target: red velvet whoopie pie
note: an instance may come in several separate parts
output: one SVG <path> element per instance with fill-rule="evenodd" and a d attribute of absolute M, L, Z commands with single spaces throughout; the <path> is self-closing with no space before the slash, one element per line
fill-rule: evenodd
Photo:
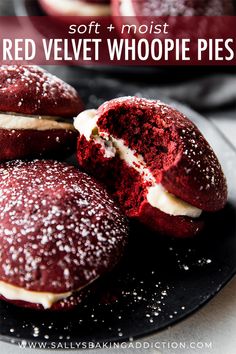
<path fill-rule="evenodd" d="M 106 185 L 125 213 L 129 218 L 137 219 L 151 229 L 158 232 L 176 237 L 187 237 L 195 235 L 203 228 L 203 212 L 214 212 L 223 208 L 227 199 L 227 185 L 221 166 L 213 150 L 195 125 L 179 111 L 159 101 L 133 97 L 123 97 L 106 102 L 96 110 L 85 111 L 78 115 L 74 124 L 79 133 L 77 149 L 77 156 L 79 164 L 84 170 L 93 175 Z"/>
<path fill-rule="evenodd" d="M 0 67 L 0 143 L 1 147 L 0 154 L 0 161 L 3 161 L 20 158 L 45 157 L 60 157 L 74 152 L 76 144 L 76 133 L 73 127 L 73 117 L 83 110 L 83 104 L 75 89 L 63 81 L 37 66 L 12 65 L 8 66 L 4 65 Z"/>
<path fill-rule="evenodd" d="M 112 0 L 113 16 L 133 16 L 137 17 L 142 16 L 209 16 L 232 15 L 233 13 L 233 4 L 232 0 L 177 0 L 179 1 L 173 0 Z"/>
<path fill-rule="evenodd" d="M 122 214 L 116 204 L 107 193 L 105 189 L 94 180 L 74 167 L 64 163 L 50 160 L 35 160 L 27 162 L 16 160 L 3 163 L 0 166 L 0 298 L 4 300 L 19 306 L 42 310 L 68 310 L 73 308 L 82 300 L 89 288 L 88 286 L 105 273 L 110 272 L 119 261 L 123 253 L 127 240 L 128 227 L 126 218 Z"/>

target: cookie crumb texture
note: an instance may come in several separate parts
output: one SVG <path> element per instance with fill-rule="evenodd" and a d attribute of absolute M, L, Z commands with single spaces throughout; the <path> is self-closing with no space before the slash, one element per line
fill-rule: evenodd
<path fill-rule="evenodd" d="M 37 66 L 29 65 L 2 65 L 0 68 L 0 111 L 5 112 L 10 112 L 33 115 L 42 115 L 66 117 L 72 117 L 79 113 L 83 109 L 83 105 L 75 89 L 60 79 L 49 73 L 45 70 Z"/>
<path fill-rule="evenodd" d="M 15 161 L 2 164 L 0 168 L 0 235 L 1 239 L 0 258 L 0 280 L 13 285 L 32 291 L 43 292 L 62 293 L 79 289 L 84 287 L 104 273 L 111 270 L 119 261 L 123 252 L 127 238 L 127 223 L 114 202 L 108 195 L 106 191 L 90 177 L 78 171 L 75 167 L 55 161 L 35 160 L 30 162 Z M 85 289 L 67 299 L 59 301 L 53 305 L 52 309 L 70 308 L 76 305 L 83 296 Z M 18 305 L 35 308 L 41 308 L 41 305 L 12 301 Z"/>
<path fill-rule="evenodd" d="M 224 207 L 227 197 L 227 188 L 225 178 L 218 160 L 212 149 L 194 124 L 181 113 L 175 109 L 161 102 L 132 97 L 125 97 L 112 100 L 100 106 L 97 112 L 97 125 L 100 136 L 104 135 L 119 139 L 138 156 L 141 155 L 147 167 L 154 177 L 157 184 L 161 184 L 168 192 L 195 207 L 207 212 L 214 212 Z M 104 146 L 91 138 L 88 142 L 82 134 L 78 140 L 78 162 L 84 169 L 102 181 L 109 189 L 128 217 L 137 219 L 156 231 L 178 237 L 192 236 L 201 230 L 203 223 L 202 218 L 194 219 L 190 217 L 169 215 L 151 206 L 147 200 L 148 185 L 138 171 L 120 158 L 118 149 L 114 157 L 105 157 L 104 152 Z"/>

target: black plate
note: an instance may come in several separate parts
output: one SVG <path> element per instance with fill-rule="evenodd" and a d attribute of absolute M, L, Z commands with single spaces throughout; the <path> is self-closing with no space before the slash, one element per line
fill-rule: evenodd
<path fill-rule="evenodd" d="M 71 345 L 76 342 L 103 342 L 122 341 L 147 335 L 160 330 L 175 323 L 195 311 L 215 295 L 229 280 L 236 273 L 236 226 L 235 222 L 236 206 L 236 154 L 232 147 L 208 121 L 191 110 L 179 104 L 171 102 L 187 114 L 199 127 L 211 143 L 218 155 L 228 179 L 230 198 L 225 210 L 209 217 L 204 233 L 194 240 L 181 241 L 164 238 L 152 234 L 140 226 L 133 225 L 128 249 L 122 264 L 112 274 L 100 281 L 99 288 L 86 302 L 70 313 L 41 313 L 18 308 L 0 301 L 0 339 L 14 343 L 24 341 L 43 341 L 49 343 L 67 341 Z M 91 81 L 85 80 L 78 88 L 82 96 L 87 99 L 87 107 L 93 107 L 105 99 L 126 94 L 139 94 L 150 98 L 157 97 L 157 93 L 132 86 L 121 86 L 118 82 L 106 80 Z"/>

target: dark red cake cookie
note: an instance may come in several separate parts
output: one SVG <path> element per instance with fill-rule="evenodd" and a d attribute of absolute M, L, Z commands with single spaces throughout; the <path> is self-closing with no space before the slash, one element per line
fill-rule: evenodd
<path fill-rule="evenodd" d="M 4 163 L 0 167 L 0 290 L 1 298 L 21 306 L 40 309 L 47 308 L 55 310 L 69 309 L 75 306 L 83 297 L 86 290 L 82 290 L 103 274 L 111 270 L 121 258 L 127 238 L 127 223 L 116 205 L 103 188 L 89 176 L 66 164 L 54 161 L 38 160 L 27 162 L 18 160 Z"/>
<path fill-rule="evenodd" d="M 88 16 L 86 17 L 95 16 L 109 16 L 111 12 L 110 4 L 110 0 L 56 0 L 58 1 L 52 0 L 39 0 L 40 5 L 47 14 L 53 16 Z"/>
<path fill-rule="evenodd" d="M 164 0 L 112 0 L 113 10 L 113 14 L 116 16 L 182 16 L 211 16 L 228 15 L 233 14 L 233 5 L 231 0 Z"/>
<path fill-rule="evenodd" d="M 74 151 L 75 147 L 76 135 L 71 119 L 83 109 L 83 105 L 77 93 L 71 86 L 44 70 L 36 66 L 19 66 L 15 65 L 7 66 L 0 66 L 0 143 L 1 147 L 0 154 L 0 161 L 22 158 L 65 155 Z"/>
<path fill-rule="evenodd" d="M 80 166 L 100 180 L 107 186 L 128 217 L 138 219 L 152 229 L 167 234 L 179 237 L 185 237 L 195 235 L 201 228 L 203 223 L 201 217 L 202 211 L 213 212 L 224 207 L 227 197 L 227 190 L 226 181 L 217 157 L 196 126 L 181 113 L 175 109 L 159 101 L 154 101 L 133 97 L 125 97 L 112 100 L 103 104 L 99 109 L 82 112 L 75 120 L 75 126 L 79 133 L 77 156 Z"/>

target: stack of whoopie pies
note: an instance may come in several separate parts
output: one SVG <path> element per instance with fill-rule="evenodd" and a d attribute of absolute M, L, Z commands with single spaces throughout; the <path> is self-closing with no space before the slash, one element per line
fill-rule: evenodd
<path fill-rule="evenodd" d="M 64 163 L 50 160 L 31 160 L 35 158 L 53 157 L 58 159 L 75 152 L 77 133 L 73 126 L 73 119 L 84 107 L 77 93 L 71 86 L 40 68 L 35 66 L 14 66 L 0 66 L 0 162 L 0 298 L 20 306 L 38 309 L 51 309 L 55 310 L 70 309 L 79 303 L 87 291 L 86 287 L 104 273 L 113 268 L 121 257 L 127 238 L 127 221 L 103 187 L 94 180 L 77 169 Z"/>
<path fill-rule="evenodd" d="M 0 298 L 20 306 L 41 309 L 63 310 L 74 308 L 88 292 L 89 285 L 116 265 L 122 257 L 128 236 L 127 218 L 134 219 L 156 232 L 176 237 L 190 237 L 195 235 L 204 227 L 204 214 L 222 209 L 227 199 L 226 181 L 217 157 L 196 126 L 181 113 L 162 102 L 134 97 L 123 97 L 106 102 L 97 109 L 83 111 L 83 105 L 76 91 L 70 86 L 38 66 L 0 66 L 0 140 L 1 144 L 0 159 Z M 76 140 L 78 164 L 87 174 L 63 162 L 45 159 L 49 157 L 59 159 L 76 151 Z"/>

